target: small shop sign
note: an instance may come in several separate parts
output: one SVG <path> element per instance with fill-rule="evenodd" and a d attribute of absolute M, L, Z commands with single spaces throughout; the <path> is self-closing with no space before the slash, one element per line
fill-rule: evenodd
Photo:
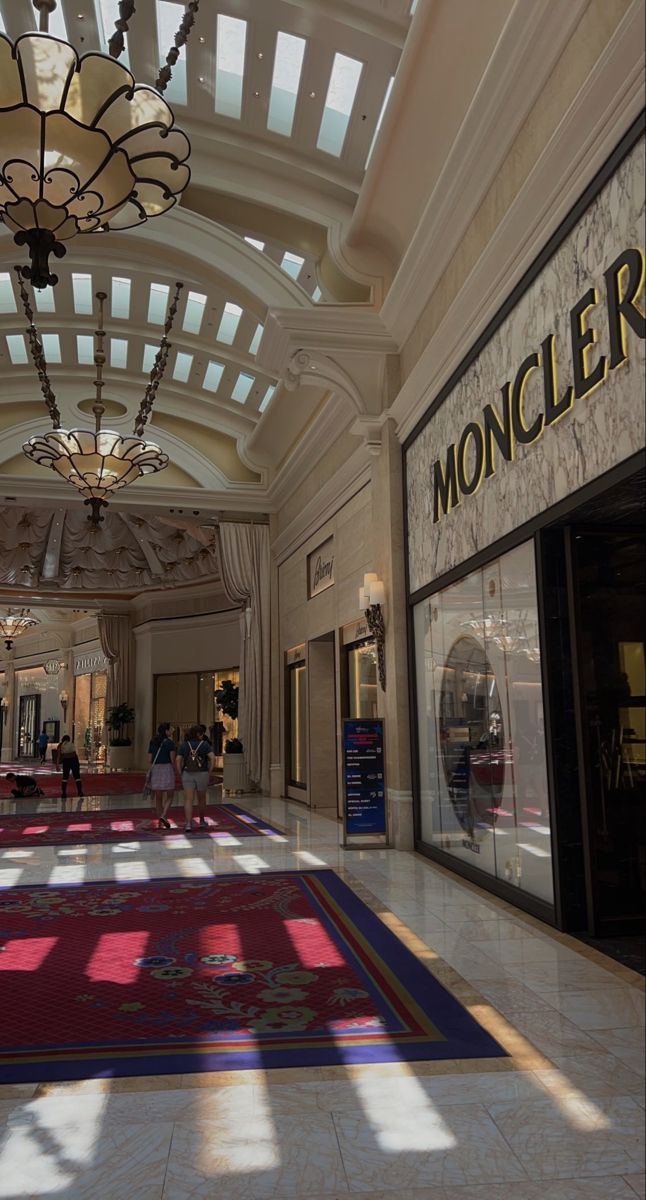
<path fill-rule="evenodd" d="M 308 597 L 311 599 L 333 585 L 335 581 L 334 576 L 335 555 L 334 550 L 334 538 L 331 537 L 307 557 L 308 580 Z"/>

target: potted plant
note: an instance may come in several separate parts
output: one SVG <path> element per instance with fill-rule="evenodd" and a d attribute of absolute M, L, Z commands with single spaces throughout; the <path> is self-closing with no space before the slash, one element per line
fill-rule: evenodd
<path fill-rule="evenodd" d="M 228 793 L 241 793 L 245 791 L 246 785 L 246 775 L 244 761 L 243 743 L 236 737 L 231 737 L 225 741 L 223 761 L 223 792 Z M 216 702 L 224 715 L 233 720 L 237 720 L 239 705 L 239 688 L 230 680 L 224 680 L 220 688 L 215 691 Z"/>
<path fill-rule="evenodd" d="M 121 703 L 110 708 L 107 713 L 106 723 L 110 732 L 109 743 L 109 764 L 112 769 L 125 771 L 132 768 L 133 758 L 133 751 L 132 740 L 128 733 L 128 729 L 134 721 L 135 717 L 134 709 L 126 703 Z"/>

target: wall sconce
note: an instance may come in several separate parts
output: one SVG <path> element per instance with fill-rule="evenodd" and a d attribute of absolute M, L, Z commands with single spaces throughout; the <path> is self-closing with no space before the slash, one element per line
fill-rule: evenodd
<path fill-rule="evenodd" d="M 66 714 L 69 701 L 69 696 L 67 690 L 62 690 L 59 695 L 59 699 L 63 713 L 63 719 L 64 725 L 66 722 Z"/>
<path fill-rule="evenodd" d="M 4 726 L 6 723 L 9 706 L 9 699 L 4 695 L 0 701 L 0 707 L 2 715 L 2 725 Z"/>
<path fill-rule="evenodd" d="M 386 684 L 385 657 L 385 629 L 383 613 L 383 607 L 385 603 L 385 586 L 375 573 L 365 573 L 363 586 L 359 590 L 359 605 L 364 610 L 368 627 L 376 642 L 377 652 L 378 675 L 381 688 L 385 692 Z"/>

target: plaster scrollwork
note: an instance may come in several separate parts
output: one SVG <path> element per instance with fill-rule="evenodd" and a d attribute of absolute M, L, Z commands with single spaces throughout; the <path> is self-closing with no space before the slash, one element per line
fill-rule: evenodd
<path fill-rule="evenodd" d="M 283 382 L 286 390 L 292 392 L 305 383 L 319 387 L 324 386 L 348 400 L 359 416 L 366 412 L 366 405 L 359 389 L 349 373 L 330 357 L 322 354 L 313 354 L 301 348 L 293 354 L 284 373 Z"/>

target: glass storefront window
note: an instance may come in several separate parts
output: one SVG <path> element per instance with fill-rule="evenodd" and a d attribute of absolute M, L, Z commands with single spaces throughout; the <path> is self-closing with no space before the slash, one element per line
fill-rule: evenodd
<path fill-rule="evenodd" d="M 306 663 L 298 663 L 288 668 L 290 719 L 289 743 L 290 747 L 289 766 L 290 785 L 305 787 L 307 783 L 307 749 L 306 726 L 307 709 L 306 692 Z"/>
<path fill-rule="evenodd" d="M 553 903 L 551 836 L 544 737 L 537 599 L 533 543 L 527 543 L 417 605 L 414 614 L 420 761 L 421 840 L 545 901 Z"/>
<path fill-rule="evenodd" d="M 373 640 L 348 646 L 348 687 L 349 697 L 348 714 L 350 718 L 377 718 L 377 665 L 376 644 Z"/>
<path fill-rule="evenodd" d="M 78 675 L 75 679 L 74 712 L 74 741 L 80 756 L 89 761 L 101 762 L 105 759 L 104 731 L 106 715 L 107 677 L 106 671 Z"/>
<path fill-rule="evenodd" d="M 15 676 L 17 715 L 16 741 L 15 748 L 18 757 L 35 757 L 37 752 L 36 746 L 37 738 L 45 721 L 53 719 L 60 719 L 59 684 L 58 677 L 47 675 L 43 668 L 39 666 L 17 670 Z"/>

